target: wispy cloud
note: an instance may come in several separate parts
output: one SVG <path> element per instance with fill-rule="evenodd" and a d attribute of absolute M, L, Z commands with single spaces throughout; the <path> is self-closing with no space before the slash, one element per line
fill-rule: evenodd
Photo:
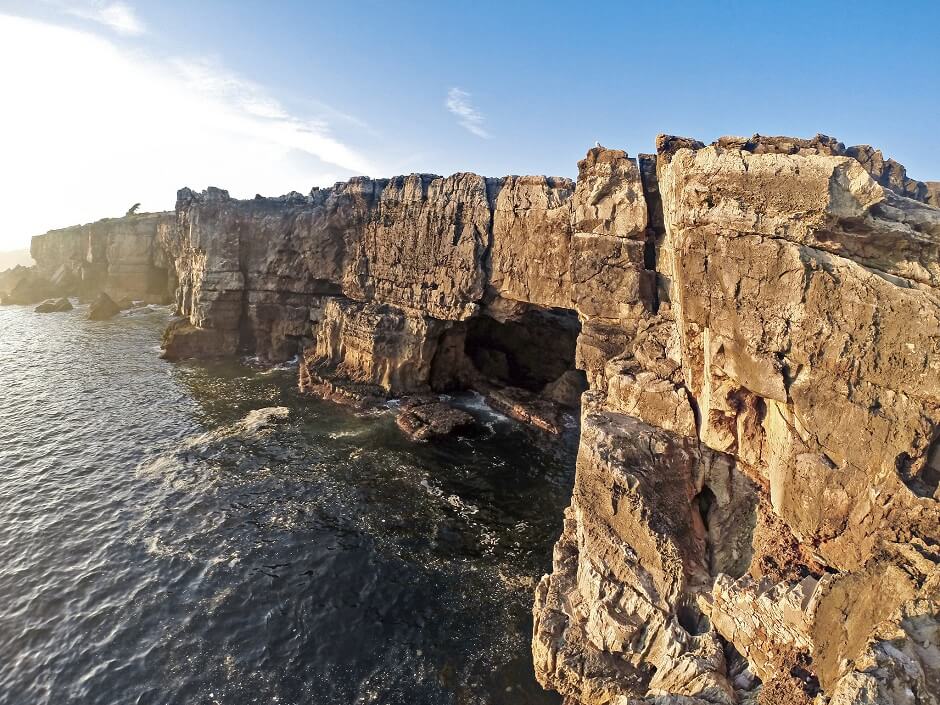
<path fill-rule="evenodd" d="M 123 213 L 130 203 L 141 201 L 144 209 L 172 208 L 177 188 L 187 185 L 197 188 L 214 185 L 229 189 L 234 196 L 250 197 L 259 192 L 270 195 L 322 185 L 354 175 L 380 175 L 382 170 L 331 129 L 334 122 L 279 101 L 265 87 L 229 70 L 216 57 L 157 58 L 92 33 L 0 14 L 0 64 L 21 66 L 19 71 L 0 72 L 0 92 L 19 108 L 1 111 L 2 134 L 18 136 L 5 144 L 4 169 L 0 170 L 0 190 L 21 204 L 17 214 L 0 235 L 0 239 L 25 237 L 52 227 Z M 56 180 L 63 194 L 51 205 L 39 195 L 46 192 L 50 165 L 55 165 Z M 77 107 L 63 119 L 62 104 Z"/>
<path fill-rule="evenodd" d="M 63 9 L 71 15 L 99 23 L 122 35 L 135 36 L 143 34 L 147 31 L 145 26 L 131 6 L 123 2 L 107 2 L 100 0 L 92 0 L 88 2 L 70 3 L 63 5 Z"/>
<path fill-rule="evenodd" d="M 321 120 L 303 118 L 293 115 L 277 100 L 269 95 L 262 86 L 229 71 L 218 61 L 203 57 L 192 59 L 174 59 L 170 63 L 177 76 L 191 93 L 216 105 L 213 111 L 214 126 L 218 129 L 228 129 L 252 138 L 264 140 L 281 147 L 305 152 L 333 165 L 361 174 L 373 173 L 371 164 L 352 149 L 331 136 L 329 125 Z"/>
<path fill-rule="evenodd" d="M 458 118 L 458 123 L 474 135 L 483 138 L 490 138 L 490 133 L 484 128 L 485 116 L 470 102 L 471 94 L 457 87 L 449 89 L 445 104 L 448 110 Z"/>

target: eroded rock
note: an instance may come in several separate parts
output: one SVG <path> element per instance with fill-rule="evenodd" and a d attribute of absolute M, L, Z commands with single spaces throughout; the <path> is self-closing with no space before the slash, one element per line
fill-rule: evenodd
<path fill-rule="evenodd" d="M 58 299 L 50 299 L 45 301 L 35 308 L 35 312 L 40 313 L 65 312 L 73 310 L 73 307 L 68 299 L 63 297 Z"/>
<path fill-rule="evenodd" d="M 475 426 L 475 420 L 471 415 L 432 395 L 410 397 L 402 402 L 396 420 L 398 427 L 412 439 L 421 441 L 443 436 L 468 433 Z"/>
<path fill-rule="evenodd" d="M 89 305 L 88 316 L 89 320 L 106 320 L 114 317 L 122 310 L 106 293 L 102 293 Z"/>
<path fill-rule="evenodd" d="M 300 389 L 356 405 L 378 404 L 391 396 L 477 388 L 499 409 L 549 432 L 564 426 L 561 405 L 582 405 L 582 432 L 574 492 L 552 565 L 536 591 L 533 645 L 537 678 L 575 705 L 643 703 L 903 703 L 937 705 L 937 572 L 940 525 L 940 218 L 934 185 L 911 180 L 902 167 L 868 146 L 847 147 L 831 137 L 725 137 L 708 146 L 693 139 L 660 135 L 656 154 L 633 159 L 623 151 L 594 148 L 579 165 L 578 182 L 552 178 L 409 175 L 388 180 L 356 179 L 305 195 L 237 202 L 219 189 L 179 192 L 175 225 L 162 234 L 170 268 L 178 274 L 177 321 L 164 341 L 168 358 L 249 352 L 276 361 L 301 352 Z M 398 418 L 405 431 L 419 438 L 450 429 L 453 411 L 424 396 Z"/>

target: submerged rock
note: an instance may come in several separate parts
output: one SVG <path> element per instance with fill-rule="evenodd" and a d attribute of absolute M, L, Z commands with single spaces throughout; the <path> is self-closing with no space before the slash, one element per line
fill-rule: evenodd
<path fill-rule="evenodd" d="M 111 318 L 120 313 L 121 309 L 107 294 L 101 293 L 89 306 L 88 318 L 91 320 L 106 320 Z"/>
<path fill-rule="evenodd" d="M 276 424 L 286 422 L 290 416 L 290 410 L 286 407 L 267 407 L 249 411 L 236 427 L 235 433 L 249 434 L 253 435 Z"/>
<path fill-rule="evenodd" d="M 73 307 L 68 299 L 63 297 L 64 298 L 46 300 L 34 309 L 36 313 L 66 312 L 73 310 Z"/>

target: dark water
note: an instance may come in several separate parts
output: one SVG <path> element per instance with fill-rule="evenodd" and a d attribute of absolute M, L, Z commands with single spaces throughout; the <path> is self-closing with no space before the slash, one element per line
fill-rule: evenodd
<path fill-rule="evenodd" d="M 532 587 L 548 566 L 573 477 L 571 455 L 539 448 L 513 423 L 490 416 L 492 431 L 472 441 L 417 446 L 401 437 L 389 414 L 359 417 L 328 403 L 297 398 L 293 370 L 260 371 L 241 364 L 173 365 L 159 360 L 157 344 L 168 313 L 127 314 L 106 323 L 86 322 L 82 311 L 41 315 L 21 306 L 0 309 L 0 704 L 253 703 L 459 703 L 518 704 L 558 702 L 535 684 L 529 648 Z M 248 412 L 269 407 L 287 407 L 285 412 Z"/>

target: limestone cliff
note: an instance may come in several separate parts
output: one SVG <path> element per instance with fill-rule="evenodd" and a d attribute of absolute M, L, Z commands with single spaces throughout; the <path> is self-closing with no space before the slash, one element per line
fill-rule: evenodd
<path fill-rule="evenodd" d="M 488 179 L 468 173 L 446 177 L 419 175 L 380 180 L 358 179 L 302 195 L 236 201 L 217 188 L 198 194 L 184 188 L 178 195 L 177 227 L 166 232 L 164 246 L 178 275 L 177 307 L 183 318 L 167 332 L 164 354 L 171 359 L 250 352 L 272 361 L 301 354 L 301 389 L 357 403 L 385 397 L 470 386 L 485 390 L 515 386 L 510 407 L 543 394 L 562 405 L 573 401 L 561 386 L 570 385 L 578 323 L 570 307 L 568 269 L 570 242 L 569 205 L 574 186 L 569 180 L 535 177 Z"/>
<path fill-rule="evenodd" d="M 534 649 L 539 678 L 579 703 L 685 702 L 734 703 L 756 696 L 764 703 L 800 703 L 828 697 L 832 703 L 936 703 L 940 684 L 940 572 L 936 550 L 940 535 L 940 386 L 940 292 L 937 277 L 940 210 L 897 194 L 877 181 L 868 164 L 824 145 L 777 139 L 723 140 L 708 147 L 690 140 L 659 138 L 655 175 L 664 228 L 654 236 L 658 296 L 617 324 L 627 340 L 613 355 L 580 356 L 593 386 L 584 398 L 577 480 L 551 575 L 542 580 L 536 595 Z M 594 218 L 582 219 L 576 202 L 575 233 L 594 227 Z"/>
<path fill-rule="evenodd" d="M 7 303 L 29 304 L 51 296 L 78 296 L 90 299 L 103 292 L 115 300 L 128 299 L 164 303 L 175 286 L 158 233 L 176 223 L 172 213 L 147 213 L 104 219 L 93 223 L 54 230 L 32 238 L 30 254 L 36 263 L 36 267 L 20 269 L 10 276 L 5 299 Z"/>
<path fill-rule="evenodd" d="M 542 177 L 410 176 L 387 180 L 357 179 L 305 195 L 238 201 L 219 190 L 179 192 L 175 225 L 160 234 L 179 283 L 176 302 L 182 318 L 167 332 L 166 355 L 172 358 L 250 352 L 272 360 L 299 354 L 301 389 L 353 402 L 456 388 L 476 388 L 519 417 L 554 430 L 553 406 L 581 404 L 581 438 L 575 487 L 552 568 L 535 593 L 533 645 L 536 675 L 572 703 L 937 703 L 940 686 L 940 214 L 934 187 L 908 178 L 902 166 L 869 147 L 848 147 L 821 134 L 810 140 L 754 136 L 703 144 L 693 139 L 660 136 L 655 154 L 632 159 L 624 152 L 595 147 L 580 164 L 577 182 Z"/>

